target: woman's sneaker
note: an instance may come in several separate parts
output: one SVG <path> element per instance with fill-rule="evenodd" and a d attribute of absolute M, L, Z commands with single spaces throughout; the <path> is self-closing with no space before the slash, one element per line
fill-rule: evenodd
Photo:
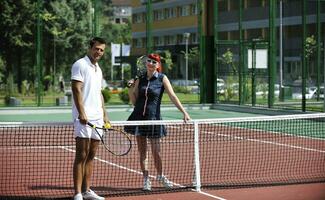
<path fill-rule="evenodd" d="M 81 193 L 79 193 L 75 195 L 73 199 L 74 200 L 83 200 L 83 197 Z"/>
<path fill-rule="evenodd" d="M 97 195 L 94 191 L 90 190 L 87 191 L 83 193 L 82 194 L 83 198 L 87 200 L 105 200 L 105 198 Z"/>
<path fill-rule="evenodd" d="M 165 187 L 165 188 L 170 189 L 174 186 L 173 185 L 164 175 L 157 175 L 157 178 L 156 176 L 157 181 Z"/>
<path fill-rule="evenodd" d="M 143 189 L 145 191 L 151 191 L 151 183 L 149 179 L 149 177 L 145 177 L 147 178 L 144 178 L 144 182 Z"/>

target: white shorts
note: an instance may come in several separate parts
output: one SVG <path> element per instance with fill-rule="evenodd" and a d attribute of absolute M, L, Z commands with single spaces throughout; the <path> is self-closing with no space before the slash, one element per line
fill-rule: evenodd
<path fill-rule="evenodd" d="M 75 119 L 77 120 L 74 120 L 74 133 L 75 137 L 84 138 L 89 138 L 97 140 L 101 140 L 97 133 L 96 134 L 96 130 L 92 128 L 88 125 L 82 124 L 80 123 L 79 119 Z M 98 127 L 102 127 L 103 125 L 104 124 L 102 119 L 100 120 L 92 121 L 88 121 L 90 122 Z M 102 137 L 102 130 L 98 129 L 97 130 Z"/>

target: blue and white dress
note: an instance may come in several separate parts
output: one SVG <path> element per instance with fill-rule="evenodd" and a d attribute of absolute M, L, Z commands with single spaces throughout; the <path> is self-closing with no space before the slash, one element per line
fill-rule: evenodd
<path fill-rule="evenodd" d="M 131 114 L 128 119 L 129 121 L 148 120 L 162 120 L 160 112 L 160 107 L 162 98 L 164 91 L 163 80 L 164 74 L 156 72 L 152 77 L 148 80 L 146 75 L 139 79 L 138 91 L 138 95 L 133 112 Z M 148 126 L 126 126 L 124 130 L 131 134 L 145 136 L 149 138 L 158 138 L 166 136 L 166 128 L 162 125 L 152 125 Z"/>

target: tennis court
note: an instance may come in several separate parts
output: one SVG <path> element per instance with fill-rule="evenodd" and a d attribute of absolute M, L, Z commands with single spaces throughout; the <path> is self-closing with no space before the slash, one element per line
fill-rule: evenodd
<path fill-rule="evenodd" d="M 152 159 L 149 155 L 149 170 L 153 183 L 153 192 L 141 192 L 142 182 L 142 177 L 137 159 L 137 148 L 135 142 L 130 153 L 123 157 L 117 157 L 105 152 L 101 146 L 96 159 L 93 180 L 93 189 L 100 194 L 113 199 L 251 199 L 274 199 L 266 195 L 281 190 L 290 192 L 295 190 L 304 191 L 313 191 L 314 199 L 324 199 L 324 193 L 325 169 L 324 165 L 325 157 L 325 114 L 308 114 L 306 115 L 274 116 L 256 116 L 236 118 L 225 118 L 205 120 L 194 120 L 190 123 L 186 124 L 179 120 L 167 120 L 156 122 L 165 125 L 169 134 L 162 142 L 162 156 L 164 160 L 164 171 L 175 187 L 171 190 L 166 190 L 154 182 L 155 172 Z M 0 195 L 2 199 L 22 198 L 27 199 L 35 199 L 70 198 L 73 192 L 72 183 L 72 164 L 74 157 L 74 143 L 71 124 L 66 122 L 56 123 L 40 123 L 36 124 L 31 122 L 17 123 L 3 122 L 0 129 L 1 153 Z M 153 122 L 134 122 L 116 121 L 112 124 L 117 128 L 143 123 L 143 125 L 152 125 Z M 256 198 L 252 195 L 260 194 L 262 198 Z M 284 197 L 276 199 L 290 199 Z"/>
<path fill-rule="evenodd" d="M 51 107 L 37 108 L 33 107 L 29 108 L 6 108 L 0 109 L 0 121 L 5 122 L 24 122 L 28 121 L 33 122 L 50 122 L 48 121 L 57 122 L 71 122 L 72 120 L 71 107 Z M 196 104 L 192 105 L 184 105 L 184 106 L 193 119 L 200 119 L 234 117 L 238 117 L 257 116 L 262 114 L 257 114 L 246 112 L 230 111 L 218 109 L 210 109 L 211 105 L 205 105 Z M 107 110 L 110 120 L 115 121 L 120 121 L 126 120 L 131 113 L 133 108 L 129 106 L 108 106 Z M 162 115 L 163 119 L 169 120 L 176 119 L 182 119 L 182 115 L 174 106 L 166 105 L 162 106 Z"/>

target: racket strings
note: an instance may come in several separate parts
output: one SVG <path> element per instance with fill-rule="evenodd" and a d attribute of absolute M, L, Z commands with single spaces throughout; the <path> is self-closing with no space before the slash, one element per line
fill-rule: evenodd
<path fill-rule="evenodd" d="M 131 142 L 125 134 L 124 134 L 119 130 L 110 129 L 108 130 L 104 130 L 103 135 L 103 141 L 105 145 L 106 148 L 113 153 L 117 155 L 121 155 L 125 154 L 129 151 Z"/>

